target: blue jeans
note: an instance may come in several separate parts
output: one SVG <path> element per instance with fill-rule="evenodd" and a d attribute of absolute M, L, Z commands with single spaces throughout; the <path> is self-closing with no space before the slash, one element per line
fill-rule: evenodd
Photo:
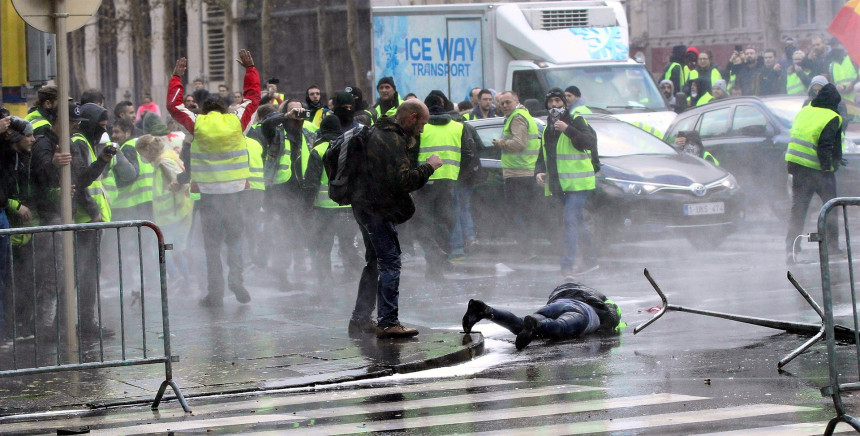
<path fill-rule="evenodd" d="M 377 315 L 377 326 L 384 328 L 399 324 L 398 315 L 398 308 L 399 286 L 401 266 L 401 251 L 397 231 L 393 222 L 382 219 L 353 206 L 353 214 L 359 226 L 363 239 L 366 251 L 365 257 L 366 265 L 363 270 L 358 289 L 355 307 L 352 314 L 352 321 L 362 321 L 371 317 L 374 307 L 378 302 Z"/>
<path fill-rule="evenodd" d="M 578 247 L 581 242 L 585 251 L 583 258 L 589 263 L 596 263 L 596 257 L 593 249 L 590 229 L 584 223 L 583 211 L 589 195 L 591 191 L 564 192 L 563 197 L 564 206 L 563 225 L 564 244 L 560 262 L 561 269 L 566 270 L 571 269 L 575 263 Z"/>
<path fill-rule="evenodd" d="M 6 316 L 3 301 L 5 298 L 5 287 L 9 264 L 9 236 L 5 236 L 0 238 L 0 338 L 4 338 L 4 329 L 6 329 Z M 0 229 L 8 229 L 10 226 L 4 209 L 0 209 Z M 8 333 L 11 335 L 11 329 Z"/>
<path fill-rule="evenodd" d="M 474 224 L 471 213 L 471 200 L 473 187 L 469 186 L 456 185 L 454 192 L 453 202 L 454 216 L 454 226 L 451 232 L 450 243 L 452 254 L 459 255 L 464 254 L 466 245 L 472 243 L 476 238 Z"/>
<path fill-rule="evenodd" d="M 568 300 L 561 299 L 540 308 L 531 316 L 537 319 L 539 328 L 537 332 L 539 336 L 555 339 L 567 339 L 579 336 L 588 327 L 588 317 L 582 308 Z M 510 312 L 501 309 L 491 308 L 493 315 L 491 321 L 509 330 L 514 334 L 519 334 L 523 327 L 523 319 Z"/>

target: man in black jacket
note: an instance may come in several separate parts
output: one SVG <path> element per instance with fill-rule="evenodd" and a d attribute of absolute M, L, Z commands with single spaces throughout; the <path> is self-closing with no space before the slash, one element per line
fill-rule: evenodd
<path fill-rule="evenodd" d="M 488 319 L 517 335 L 515 343 L 517 349 L 522 350 L 535 338 L 546 338 L 556 340 L 572 339 L 591 333 L 617 334 L 624 325 L 621 322 L 621 310 L 615 303 L 598 291 L 578 283 L 568 282 L 556 287 L 549 297 L 547 303 L 532 314 L 521 318 L 508 311 L 491 307 L 482 301 L 473 299 L 469 301 L 467 310 L 462 319 L 463 332 L 470 333 L 473 326 L 481 320 Z"/>
<path fill-rule="evenodd" d="M 399 280 L 401 267 L 400 248 L 396 227 L 411 218 L 416 208 L 409 193 L 422 187 L 443 161 L 436 155 L 431 155 L 426 162 L 416 166 L 409 149 L 415 147 L 415 139 L 422 133 L 424 126 L 429 120 L 429 110 L 420 100 L 415 99 L 402 102 L 393 117 L 383 117 L 378 120 L 365 144 L 355 167 L 361 169 L 354 175 L 354 189 L 351 195 L 353 212 L 362 234 L 366 250 L 365 258 L 367 262 L 359 284 L 356 302 L 349 325 L 350 333 L 374 331 L 379 338 L 416 336 L 419 331 L 401 326 L 398 315 Z M 376 325 L 370 318 L 375 305 L 377 308 L 377 321 Z"/>

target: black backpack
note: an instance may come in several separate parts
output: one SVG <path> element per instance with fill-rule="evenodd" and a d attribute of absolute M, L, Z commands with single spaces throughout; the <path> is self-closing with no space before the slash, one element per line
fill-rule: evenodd
<path fill-rule="evenodd" d="M 329 178 L 328 187 L 329 198 L 341 206 L 351 204 L 351 195 L 352 191 L 351 178 L 360 164 L 360 159 L 364 144 L 370 134 L 370 128 L 366 126 L 359 126 L 345 132 L 331 142 L 323 157 L 324 168 Z"/>

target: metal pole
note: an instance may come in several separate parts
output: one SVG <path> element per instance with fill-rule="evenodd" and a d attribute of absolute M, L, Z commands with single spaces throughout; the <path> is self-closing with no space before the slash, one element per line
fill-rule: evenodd
<path fill-rule="evenodd" d="M 55 0 L 55 7 L 53 16 L 55 20 L 57 43 L 57 75 L 56 79 L 59 94 L 57 111 L 58 115 L 60 152 L 65 153 L 70 153 L 70 135 L 68 105 L 69 87 L 70 81 L 69 74 L 67 20 L 68 16 L 65 0 Z M 78 343 L 76 333 L 76 310 L 77 304 L 75 291 L 73 234 L 69 232 L 63 232 L 63 262 L 65 285 L 64 290 L 65 300 L 64 305 L 65 321 L 66 355 L 68 363 L 78 363 Z M 73 224 L 72 215 L 72 196 L 71 170 L 70 165 L 61 167 L 60 182 L 61 187 L 60 200 L 62 220 L 62 224 Z M 83 190 L 87 187 L 78 187 Z"/>

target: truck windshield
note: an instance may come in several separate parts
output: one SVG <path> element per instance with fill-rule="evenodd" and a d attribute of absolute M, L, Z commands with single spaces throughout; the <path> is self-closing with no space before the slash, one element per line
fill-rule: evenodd
<path fill-rule="evenodd" d="M 607 112 L 611 114 L 661 111 L 669 111 L 652 79 L 645 68 L 638 64 L 628 64 L 613 66 L 583 66 L 534 70 L 539 75 L 544 77 L 537 79 L 540 84 L 546 86 L 547 90 L 553 87 L 564 89 L 574 84 L 581 90 L 584 104 L 598 112 Z"/>

